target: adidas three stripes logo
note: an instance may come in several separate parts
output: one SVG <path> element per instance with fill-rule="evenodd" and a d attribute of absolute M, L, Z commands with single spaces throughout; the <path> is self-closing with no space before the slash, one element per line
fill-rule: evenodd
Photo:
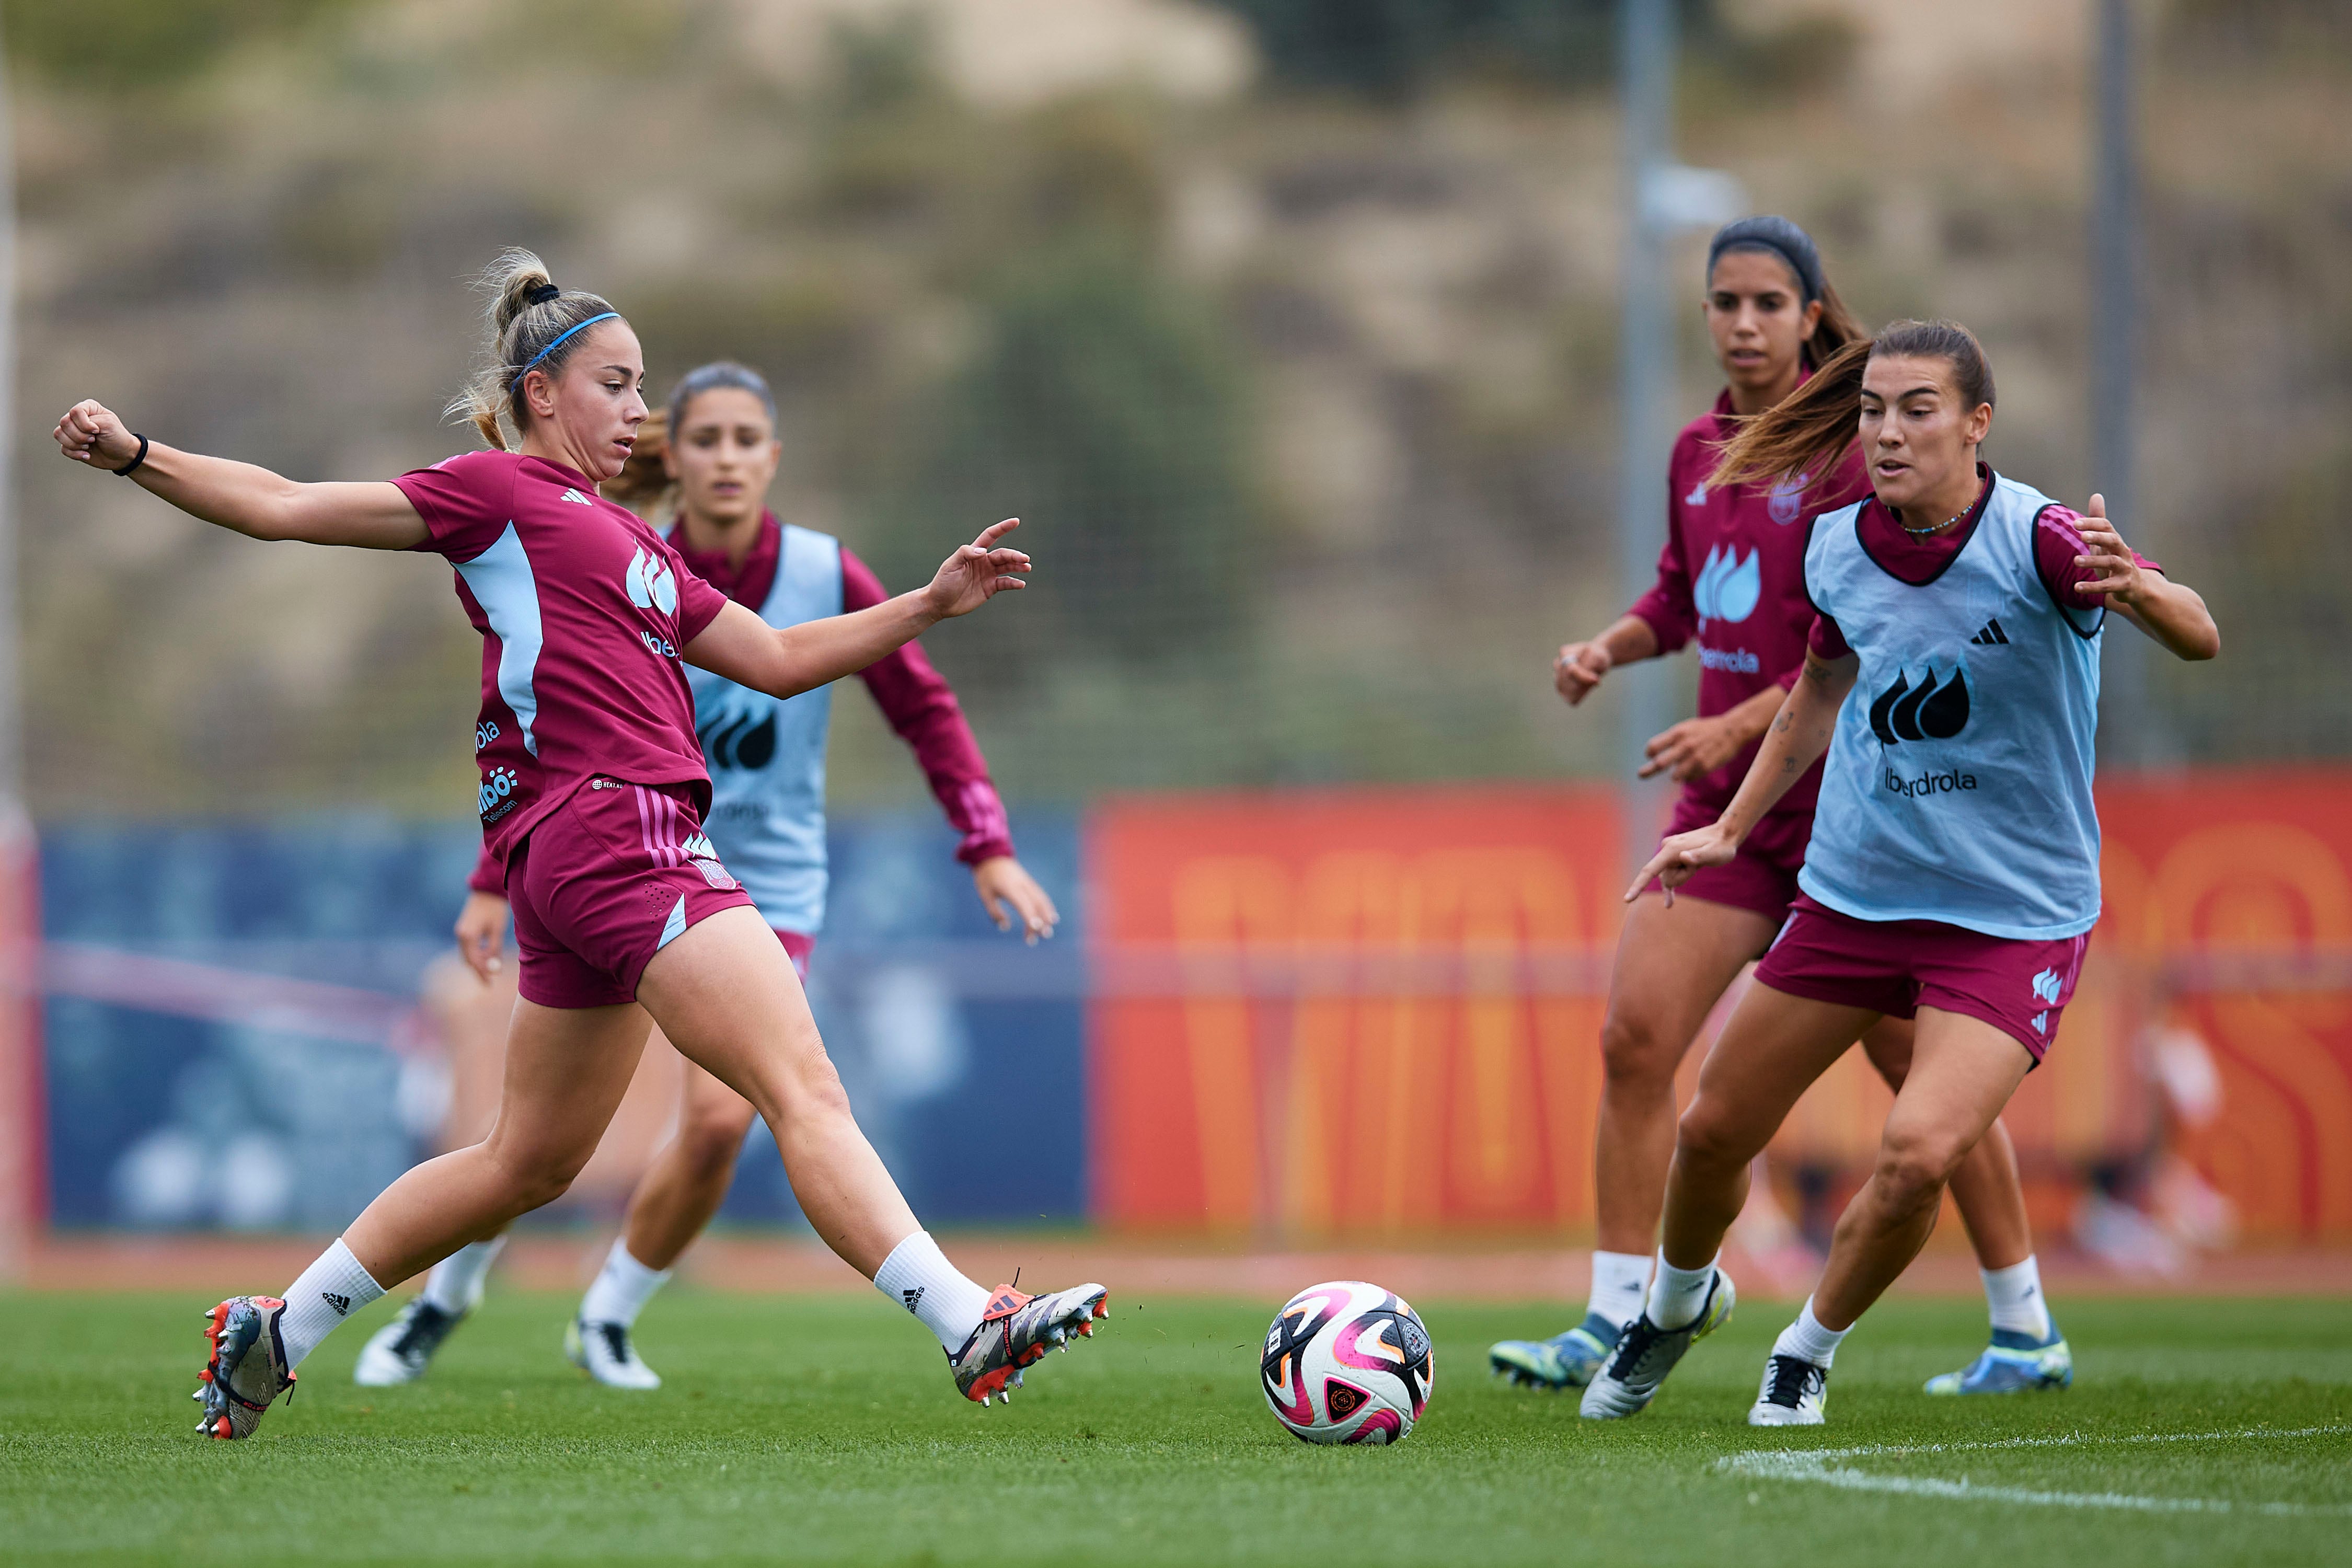
<path fill-rule="evenodd" d="M 1997 618 L 1990 620 L 1969 641 L 1972 645 L 1985 646 L 2008 645 L 2011 640 L 2002 629 Z"/>

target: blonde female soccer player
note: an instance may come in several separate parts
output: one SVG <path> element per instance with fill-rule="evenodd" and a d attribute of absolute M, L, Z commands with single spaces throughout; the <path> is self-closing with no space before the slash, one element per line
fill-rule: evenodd
<path fill-rule="evenodd" d="M 1030 561 L 999 542 L 1017 523 L 1007 519 L 954 552 L 924 588 L 866 610 L 777 629 L 696 576 L 667 541 L 595 488 L 623 468 L 646 415 L 640 344 L 626 321 L 598 295 L 558 289 L 536 258 L 511 251 L 490 268 L 487 368 L 463 404 L 492 446 L 384 482 L 296 483 L 262 468 L 152 443 L 95 401 L 69 408 L 54 433 L 67 458 L 122 476 L 189 513 L 255 538 L 442 554 L 456 568 L 458 598 L 484 640 L 477 805 L 515 914 L 520 985 L 498 1121 L 484 1142 L 420 1164 L 392 1184 L 280 1297 L 233 1296 L 209 1310 L 201 1431 L 222 1439 L 247 1436 L 311 1351 L 356 1308 L 561 1194 L 592 1152 L 632 1076 L 653 1021 L 687 1058 L 752 1102 L 771 1128 L 803 1211 L 825 1243 L 939 1337 L 961 1392 L 979 1402 L 1005 1393 L 1023 1367 L 1101 1315 L 1107 1292 L 1093 1284 L 1035 1298 L 983 1289 L 956 1270 L 920 1226 L 853 1118 L 786 952 L 700 827 L 710 788 L 694 729 L 688 664 L 782 700 L 830 683 L 1021 584 Z M 505 450 L 502 419 L 517 432 L 520 449 Z"/>
<path fill-rule="evenodd" d="M 605 496 L 639 504 L 674 498 L 675 519 L 664 536 L 695 574 L 779 628 L 872 606 L 888 598 L 872 571 L 835 538 L 781 522 L 764 503 L 782 456 L 773 395 L 764 378 L 744 365 L 721 361 L 688 372 L 639 432 L 625 471 L 603 487 Z M 714 795 L 705 827 L 724 865 L 742 881 L 804 981 L 824 921 L 827 895 L 825 758 L 833 692 L 824 688 L 782 701 L 705 670 L 691 671 L 697 726 Z M 661 1383 L 634 1346 L 635 1320 L 725 1201 L 755 1111 L 751 1102 L 701 1068 L 686 1063 L 677 1128 L 638 1182 L 619 1236 L 565 1330 L 566 1354 L 600 1384 L 648 1391 Z M 953 690 L 912 642 L 858 672 L 869 694 L 910 750 L 953 829 L 982 905 L 1000 926 L 1035 941 L 1051 935 L 1059 917 L 1053 900 L 1014 856 L 1008 817 Z M 354 1374 L 362 1385 L 403 1384 L 422 1376 L 443 1342 L 478 1301 L 504 1237 L 473 1243 L 435 1266 L 423 1290 L 363 1346 Z M 498 964 L 510 912 L 501 868 L 485 853 L 456 928 L 462 954 L 486 978 Z"/>

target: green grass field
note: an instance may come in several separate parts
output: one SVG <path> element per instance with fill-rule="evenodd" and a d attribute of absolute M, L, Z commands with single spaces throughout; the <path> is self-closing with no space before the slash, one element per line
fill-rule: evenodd
<path fill-rule="evenodd" d="M 1825 1431 L 1756 1434 L 1743 1424 L 1765 1349 L 1789 1311 L 1762 1302 L 1695 1352 L 1650 1414 L 1622 1425 L 1580 1423 L 1571 1399 L 1513 1392 L 1484 1375 L 1488 1341 L 1547 1326 L 1557 1312 L 1422 1303 L 1438 1348 L 1438 1387 L 1423 1426 L 1397 1450 L 1307 1448 L 1277 1429 L 1255 1386 L 1255 1348 L 1273 1306 L 1118 1299 L 1097 1340 L 1039 1365 L 1011 1406 L 982 1411 L 957 1401 L 936 1349 L 915 1326 L 872 1300 L 762 1300 L 673 1290 L 648 1312 L 639 1343 L 668 1384 L 655 1395 L 613 1394 L 585 1384 L 557 1353 L 567 1298 L 499 1293 L 452 1341 L 428 1384 L 396 1391 L 359 1390 L 348 1372 L 383 1304 L 329 1342 L 253 1442 L 213 1445 L 194 1436 L 200 1302 L 178 1298 L 5 1297 L 19 1369 L 0 1392 L 0 1525 L 14 1560 L 181 1563 L 830 1562 L 852 1563 L 1655 1563 L 1841 1564 L 2346 1562 L 2352 1531 L 2352 1309 L 2342 1302 L 2077 1302 L 2065 1314 L 2080 1375 L 2068 1394 L 1930 1403 L 1918 1384 L 1972 1353 L 1983 1324 L 1976 1303 L 1892 1301 L 1872 1316 L 1841 1354 Z M 1740 1456 L 1932 1443 L 1941 1451 L 1856 1455 L 1812 1467 Z"/>

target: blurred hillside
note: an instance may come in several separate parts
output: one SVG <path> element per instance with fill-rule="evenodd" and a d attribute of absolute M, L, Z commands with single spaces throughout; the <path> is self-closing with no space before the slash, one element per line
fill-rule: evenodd
<path fill-rule="evenodd" d="M 437 560 L 367 558 L 234 540 L 47 456 L 47 425 L 74 396 L 100 395 L 152 435 L 319 478 L 388 475 L 472 444 L 436 418 L 476 344 L 466 276 L 509 242 L 538 247 L 563 281 L 607 292 L 644 333 L 657 392 L 699 359 L 731 353 L 777 379 L 788 450 L 776 510 L 843 536 L 901 586 L 983 521 L 1018 512 L 1039 591 L 929 637 L 1015 796 L 1072 798 L 1108 786 L 1609 773 L 1620 765 L 1608 711 L 1565 714 L 1549 690 L 1550 650 L 1614 614 L 1616 155 L 1607 5 L 1468 0 L 948 0 L 917 12 L 888 0 L 93 0 L 0 4 L 11 49 L 22 227 L 18 447 L 30 788 L 37 811 L 283 810 L 351 802 L 461 815 L 478 655 Z M 2319 0 L 2177 0 L 2150 10 L 2144 506 L 2126 531 L 2212 598 L 2229 642 L 2221 666 L 2158 671 L 2158 693 L 2190 758 L 2234 760 L 2352 752 L 2352 703 L 2326 670 L 2352 595 L 2352 548 L 2332 509 L 2352 478 L 2351 22 Z M 1948 312 L 1986 337 L 2001 388 L 1994 461 L 2076 500 L 2085 481 L 2084 5 L 2008 0 L 1966 9 L 1729 0 L 1692 11 L 1681 151 L 1814 228 L 1843 291 L 1866 318 Z M 864 701 L 841 703 L 837 802 L 917 797 L 920 783 Z M 1694 308 L 1687 320 L 1683 402 L 1699 410 L 1715 387 Z"/>

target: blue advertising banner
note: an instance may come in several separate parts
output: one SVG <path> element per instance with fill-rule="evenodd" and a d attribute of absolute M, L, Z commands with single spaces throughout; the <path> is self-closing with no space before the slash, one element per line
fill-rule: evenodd
<path fill-rule="evenodd" d="M 74 822 L 41 833 L 48 1170 L 53 1224 L 62 1227 L 319 1231 L 339 1228 L 400 1172 L 438 1147 L 451 1075 L 417 999 L 431 965 L 443 959 L 478 840 L 471 826 L 341 815 L 268 825 Z M 1076 818 L 1024 816 L 1016 822 L 1024 862 L 1060 902 L 1066 922 L 1056 941 L 1034 951 L 990 926 L 936 816 L 910 814 L 835 823 L 833 907 L 812 968 L 811 1001 L 860 1117 L 919 1213 L 934 1223 L 1071 1221 L 1083 1214 L 1082 973 Z M 797 1226 L 799 1215 L 766 1129 L 753 1129 L 723 1220 Z"/>

